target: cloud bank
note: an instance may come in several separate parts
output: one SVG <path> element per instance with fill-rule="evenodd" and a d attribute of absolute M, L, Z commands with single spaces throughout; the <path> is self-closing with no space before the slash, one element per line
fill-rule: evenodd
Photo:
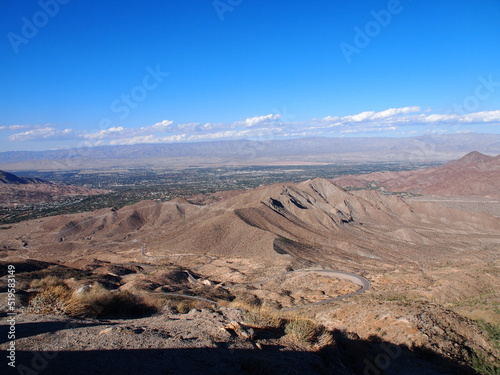
<path fill-rule="evenodd" d="M 7 137 L 8 141 L 16 142 L 57 140 L 73 140 L 84 143 L 89 146 L 112 145 L 128 145 L 144 143 L 163 143 L 242 139 L 252 139 L 261 140 L 281 138 L 325 136 L 368 135 L 372 133 L 383 133 L 387 135 L 408 135 L 436 133 L 464 133 L 477 130 L 476 127 L 493 126 L 500 126 L 500 110 L 479 112 L 464 114 L 451 114 L 433 113 L 429 110 L 423 111 L 418 105 L 399 108 L 391 108 L 381 111 L 365 111 L 357 114 L 342 116 L 328 116 L 307 121 L 288 121 L 289 116 L 283 116 L 279 114 L 272 114 L 257 116 L 229 123 L 184 123 L 176 124 L 171 120 L 164 120 L 154 124 L 132 128 L 121 126 L 117 126 L 91 131 L 78 131 L 69 128 L 61 129 L 53 125 L 16 125 L 0 126 L 0 131 L 15 132 Z"/>

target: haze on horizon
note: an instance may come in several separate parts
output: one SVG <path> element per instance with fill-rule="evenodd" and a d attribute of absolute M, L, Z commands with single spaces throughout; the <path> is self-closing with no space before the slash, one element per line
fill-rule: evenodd
<path fill-rule="evenodd" d="M 68 147 L 242 139 L 261 140 L 324 136 L 336 137 L 373 136 L 403 137 L 430 134 L 485 133 L 500 134 L 500 4 L 496 1 L 449 3 L 403 0 L 351 2 L 306 2 L 222 0 L 195 3 L 138 1 L 117 4 L 61 0 L 0 4 L 2 90 L 0 96 L 0 151 L 43 150 Z"/>

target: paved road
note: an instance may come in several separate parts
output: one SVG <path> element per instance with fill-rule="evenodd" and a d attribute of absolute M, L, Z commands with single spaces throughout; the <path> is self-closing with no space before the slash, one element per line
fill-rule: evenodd
<path fill-rule="evenodd" d="M 261 285 L 277 277 L 303 273 L 313 273 L 319 275 L 347 280 L 361 286 L 359 290 L 355 292 L 331 298 L 316 302 L 294 307 L 292 308 L 283 309 L 283 311 L 289 311 L 294 310 L 308 306 L 325 304 L 340 300 L 360 294 L 368 290 L 370 286 L 370 282 L 365 278 L 356 274 L 344 271 L 337 270 L 316 268 L 317 269 L 304 269 L 291 271 L 280 274 L 255 282 L 244 284 L 237 284 L 230 286 L 226 286 L 226 288 L 232 288 L 242 286 L 252 286 Z"/>

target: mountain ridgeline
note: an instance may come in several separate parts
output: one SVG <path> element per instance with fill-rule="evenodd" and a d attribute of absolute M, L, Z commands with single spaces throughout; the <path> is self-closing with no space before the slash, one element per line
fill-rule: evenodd
<path fill-rule="evenodd" d="M 58 150 L 30 152 L 25 151 L 0 153 L 0 168 L 12 170 L 62 170 L 106 167 L 175 166 L 237 164 L 270 165 L 274 163 L 323 163 L 381 161 L 401 161 L 405 162 L 446 161 L 457 158 L 466 153 L 475 150 L 485 153 L 500 153 L 500 135 L 488 134 L 459 134 L 455 135 L 434 135 L 404 138 L 386 138 L 382 137 L 358 138 L 306 138 L 282 140 L 263 140 L 259 141 L 247 140 L 200 142 L 192 143 L 162 144 L 143 144 L 120 146 L 106 146 L 62 149 Z"/>
<path fill-rule="evenodd" d="M 420 194 L 458 196 L 475 196 L 500 198 L 500 156 L 490 156 L 474 151 L 458 159 L 437 167 L 409 171 L 395 172 L 378 172 L 362 175 L 343 176 L 333 179 L 333 182 L 345 187 L 349 186 L 359 188 L 371 183 L 375 183 L 391 191 L 403 192 L 411 192 Z"/>

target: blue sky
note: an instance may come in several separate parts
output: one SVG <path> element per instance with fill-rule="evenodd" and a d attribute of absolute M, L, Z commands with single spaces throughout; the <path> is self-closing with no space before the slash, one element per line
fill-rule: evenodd
<path fill-rule="evenodd" d="M 276 139 L 307 136 L 404 136 L 428 134 L 469 132 L 500 133 L 500 4 L 499 0 L 465 1 L 392 0 L 388 1 L 276 1 L 252 0 L 145 1 L 41 0 L 0 2 L 0 151 L 39 150 L 67 147 L 164 142 L 182 142 L 230 139 Z"/>

